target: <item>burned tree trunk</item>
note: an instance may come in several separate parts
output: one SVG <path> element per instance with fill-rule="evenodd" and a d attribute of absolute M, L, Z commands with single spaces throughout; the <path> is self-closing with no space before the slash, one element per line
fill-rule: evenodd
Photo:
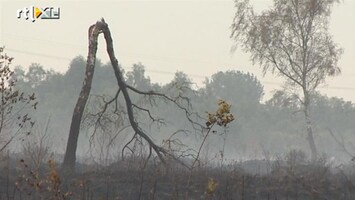
<path fill-rule="evenodd" d="M 89 37 L 89 48 L 87 60 L 86 70 L 85 77 L 81 91 L 75 107 L 73 113 L 67 144 L 64 160 L 62 166 L 62 170 L 65 172 L 73 172 L 75 169 L 76 156 L 77 144 L 83 112 L 89 96 L 93 77 L 96 58 L 97 46 L 97 39 L 100 32 L 100 28 L 98 23 L 91 26 L 88 33 Z"/>

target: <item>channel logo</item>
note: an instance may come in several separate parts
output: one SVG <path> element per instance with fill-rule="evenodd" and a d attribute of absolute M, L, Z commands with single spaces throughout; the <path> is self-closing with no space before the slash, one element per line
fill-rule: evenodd
<path fill-rule="evenodd" d="M 22 18 L 22 17 L 27 20 L 32 20 L 30 21 L 34 22 L 38 19 L 60 19 L 60 8 L 58 7 L 45 7 L 29 6 L 31 7 L 26 7 L 22 9 L 17 10 L 16 14 L 18 19 Z"/>

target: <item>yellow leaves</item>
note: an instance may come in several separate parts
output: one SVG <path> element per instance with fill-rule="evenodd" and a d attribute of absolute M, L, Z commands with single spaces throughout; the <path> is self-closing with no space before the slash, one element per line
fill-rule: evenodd
<path fill-rule="evenodd" d="M 208 114 L 208 122 L 211 124 L 213 124 L 217 121 L 216 116 L 215 114 L 209 113 Z"/>
<path fill-rule="evenodd" d="M 218 182 L 215 180 L 211 178 L 210 178 L 208 182 L 207 188 L 206 190 L 207 194 L 212 196 L 216 191 L 218 186 Z"/>
<path fill-rule="evenodd" d="M 49 160 L 48 163 L 51 170 L 50 175 L 50 180 L 52 183 L 54 188 L 55 187 L 59 187 L 60 183 L 61 183 L 60 178 L 56 169 L 56 165 L 54 160 Z"/>
<path fill-rule="evenodd" d="M 227 102 L 223 100 L 219 100 L 218 103 L 219 107 L 217 111 L 217 112 L 219 115 L 223 115 L 225 113 L 230 113 L 230 111 L 231 105 L 227 103 Z"/>
<path fill-rule="evenodd" d="M 230 113 L 227 114 L 223 116 L 223 121 L 227 124 L 234 120 L 234 116 Z"/>
<path fill-rule="evenodd" d="M 232 105 L 223 100 L 219 100 L 218 103 L 218 111 L 217 109 L 216 113 L 209 113 L 208 111 L 208 120 L 206 123 L 207 127 L 209 127 L 214 124 L 217 123 L 217 125 L 222 126 L 226 126 L 235 119 L 233 115 L 233 114 L 230 113 L 231 106 Z"/>

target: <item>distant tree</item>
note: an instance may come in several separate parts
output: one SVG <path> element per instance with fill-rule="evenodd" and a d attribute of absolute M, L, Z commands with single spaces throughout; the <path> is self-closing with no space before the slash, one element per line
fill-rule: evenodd
<path fill-rule="evenodd" d="M 13 72 L 14 70 L 14 74 L 13 77 L 16 81 L 17 80 L 18 85 L 21 84 L 23 84 L 25 81 L 25 73 L 26 73 L 23 67 L 21 66 L 15 66 Z"/>
<path fill-rule="evenodd" d="M 320 127 L 325 128 L 331 128 L 336 131 L 341 133 L 345 133 L 351 131 L 352 133 L 355 129 L 354 118 L 355 120 L 355 106 L 352 102 L 343 100 L 345 99 L 334 97 L 328 97 L 319 93 L 315 93 L 311 95 L 313 100 L 312 103 L 312 114 L 314 117 L 314 119 Z"/>
<path fill-rule="evenodd" d="M 289 94 L 289 92 L 284 90 L 278 90 L 273 94 L 272 98 L 265 102 L 266 105 L 275 107 L 280 108 L 286 108 L 291 109 L 294 111 L 296 111 L 300 109 L 299 101 L 297 95 L 293 94 Z"/>
<path fill-rule="evenodd" d="M 337 63 L 340 57 L 342 50 L 333 41 L 331 36 L 328 31 L 329 18 L 331 13 L 331 7 L 339 0 L 274 0 L 274 6 L 268 10 L 264 11 L 260 14 L 255 13 L 252 6 L 249 5 L 249 0 L 235 0 L 236 14 L 232 26 L 232 33 L 231 37 L 235 40 L 236 44 L 241 46 L 244 51 L 251 54 L 251 60 L 255 63 L 259 63 L 263 68 L 264 73 L 270 71 L 278 76 L 284 77 L 288 85 L 301 90 L 299 99 L 302 103 L 306 125 L 308 142 L 311 150 L 311 157 L 314 161 L 317 157 L 317 149 L 314 140 L 310 108 L 311 99 L 310 95 L 320 84 L 324 82 L 326 77 L 337 75 L 340 71 Z"/>
<path fill-rule="evenodd" d="M 45 81 L 47 79 L 48 73 L 41 65 L 37 63 L 34 63 L 30 65 L 28 70 L 26 74 L 25 75 L 26 80 L 27 78 L 27 83 L 33 88 L 34 88 L 41 84 L 41 82 Z"/>
<path fill-rule="evenodd" d="M 84 57 L 82 56 L 76 56 L 71 62 L 69 66 L 69 68 L 64 75 L 65 81 L 65 85 L 69 86 L 69 85 L 73 86 L 76 85 L 80 85 L 85 76 L 85 71 L 86 61 Z M 75 90 L 76 94 L 78 89 L 80 90 L 80 87 L 75 87 L 76 91 Z M 72 88 L 67 88 L 72 90 L 74 89 Z"/>
<path fill-rule="evenodd" d="M 37 104 L 35 94 L 28 95 L 23 92 L 15 87 L 16 83 L 14 72 L 10 69 L 10 65 L 13 59 L 13 58 L 8 56 L 4 51 L 4 47 L 0 47 L 0 111 L 0 153 L 16 138 L 24 131 L 26 134 L 23 136 L 30 134 L 29 129 L 25 128 L 30 128 L 34 125 L 34 121 L 33 121 L 28 113 L 30 109 L 36 109 Z"/>
<path fill-rule="evenodd" d="M 127 72 L 126 77 L 127 75 L 127 84 L 131 85 L 131 86 L 136 88 L 139 89 L 147 90 L 151 89 L 151 82 L 150 78 L 145 76 L 145 71 L 144 66 L 140 63 L 138 64 L 134 64 L 133 67 L 132 71 Z"/>
<path fill-rule="evenodd" d="M 171 85 L 179 85 L 186 84 L 191 87 L 192 87 L 193 84 L 192 81 L 188 75 L 181 71 L 177 71 L 174 75 L 174 76 L 173 80 L 169 83 L 167 84 L 168 86 Z"/>
<path fill-rule="evenodd" d="M 259 104 L 262 98 L 263 94 L 263 86 L 255 76 L 249 73 L 245 73 L 238 71 L 230 70 L 225 72 L 218 72 L 212 75 L 211 79 L 207 79 L 205 82 L 205 92 L 207 96 L 215 97 L 221 99 L 227 99 L 232 102 L 233 106 L 237 106 L 243 104 L 248 104 L 252 106 Z"/>

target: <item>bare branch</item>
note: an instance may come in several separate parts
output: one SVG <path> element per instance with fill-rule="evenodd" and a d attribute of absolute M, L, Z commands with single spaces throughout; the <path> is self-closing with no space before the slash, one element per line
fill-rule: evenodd
<path fill-rule="evenodd" d="M 133 152 L 133 150 L 129 148 L 129 146 L 136 137 L 137 134 L 135 133 L 131 139 L 126 143 L 122 149 L 121 154 L 122 161 L 124 158 L 124 152 L 127 147 L 131 152 L 132 154 Z"/>
<path fill-rule="evenodd" d="M 204 126 L 194 121 L 191 117 L 194 116 L 201 119 L 201 117 L 197 114 L 199 113 L 192 113 L 185 107 L 179 104 L 177 101 L 179 98 L 184 100 L 187 101 L 188 105 L 190 105 L 189 99 L 180 95 L 174 99 L 162 93 L 160 93 L 152 91 L 145 92 L 137 89 L 128 85 L 127 84 L 127 88 L 139 94 L 145 95 L 162 97 L 162 98 L 171 102 L 175 105 L 180 109 L 184 111 L 187 118 L 194 128 L 199 127 L 197 130 L 203 130 L 204 128 Z"/>
<path fill-rule="evenodd" d="M 137 104 L 132 104 L 133 107 L 138 109 L 147 113 L 149 117 L 153 122 L 164 123 L 164 120 L 162 119 L 156 118 L 152 116 L 150 110 L 148 109 L 146 109 L 142 107 L 135 105 Z"/>

